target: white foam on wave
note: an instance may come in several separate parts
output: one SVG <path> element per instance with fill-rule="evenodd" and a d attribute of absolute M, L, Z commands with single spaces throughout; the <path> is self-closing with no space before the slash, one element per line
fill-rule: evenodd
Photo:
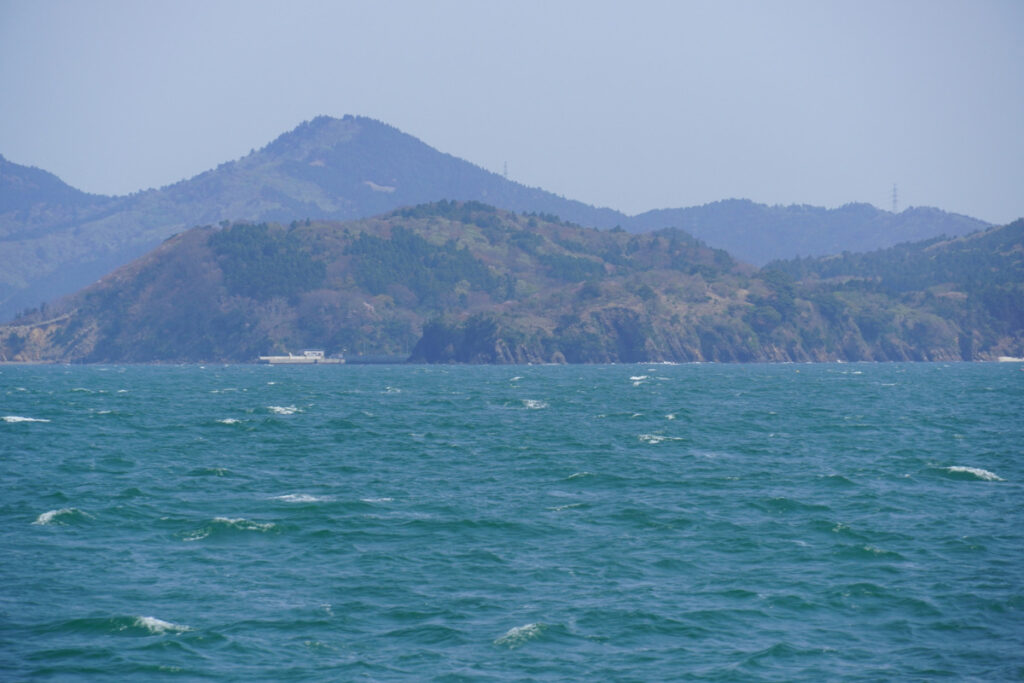
<path fill-rule="evenodd" d="M 565 504 L 546 508 L 550 511 L 558 512 L 583 506 L 585 503 L 577 503 Z"/>
<path fill-rule="evenodd" d="M 495 645 L 511 648 L 519 647 L 528 641 L 539 637 L 543 632 L 546 627 L 544 623 L 535 622 L 512 628 L 494 641 Z"/>
<path fill-rule="evenodd" d="M 649 377 L 648 375 L 637 375 L 635 376 L 631 376 L 630 379 L 631 381 L 636 382 L 642 381 L 650 378 Z"/>
<path fill-rule="evenodd" d="M 228 526 L 244 530 L 269 531 L 275 527 L 274 523 L 266 522 L 257 522 L 243 518 L 235 518 L 215 517 L 213 520 L 214 523 Z"/>
<path fill-rule="evenodd" d="M 271 412 L 280 415 L 291 415 L 302 411 L 294 405 L 288 406 L 268 406 L 267 409 Z"/>
<path fill-rule="evenodd" d="M 584 471 L 574 473 L 566 478 L 570 480 L 589 476 L 593 476 L 593 473 Z"/>
<path fill-rule="evenodd" d="M 32 423 L 30 422 L 47 423 L 51 421 L 48 419 L 36 418 L 13 415 L 2 416 L 2 421 L 9 423 Z"/>
<path fill-rule="evenodd" d="M 987 481 L 1004 481 L 1001 477 L 990 471 L 979 468 L 963 466 L 951 466 L 946 468 L 946 470 L 952 473 L 965 473 L 973 475 L 978 478 Z"/>
<path fill-rule="evenodd" d="M 509 381 L 511 382 L 515 382 L 519 381 L 523 379 L 522 376 L 513 376 Z"/>
<path fill-rule="evenodd" d="M 169 632 L 179 633 L 192 630 L 189 626 L 177 624 L 149 616 L 140 616 L 135 619 L 134 625 L 140 628 L 143 628 L 154 634 L 160 635 Z"/>
<path fill-rule="evenodd" d="M 530 399 L 523 399 L 522 404 L 528 409 L 534 410 L 548 408 L 548 403 L 544 401 L 540 400 Z"/>
<path fill-rule="evenodd" d="M 638 439 L 643 442 L 650 444 L 657 444 L 666 441 L 679 441 L 683 440 L 683 437 L 678 437 L 655 434 L 639 434 Z"/>
<path fill-rule="evenodd" d="M 382 503 L 393 502 L 394 499 L 390 497 L 379 497 L 377 498 L 364 498 L 360 499 L 361 502 L 368 503 Z"/>
<path fill-rule="evenodd" d="M 217 422 L 222 424 L 229 425 L 240 424 L 241 420 L 234 418 L 225 418 L 217 420 Z"/>
<path fill-rule="evenodd" d="M 237 518 L 215 517 L 211 524 L 196 530 L 184 536 L 183 540 L 187 542 L 192 542 L 202 540 L 210 536 L 213 530 L 212 526 L 226 527 L 243 531 L 256 531 L 265 532 L 270 531 L 276 528 L 275 524 L 267 522 L 257 522 L 243 518 Z"/>
<path fill-rule="evenodd" d="M 274 500 L 291 503 L 302 503 L 323 502 L 329 500 L 328 498 L 309 494 L 285 494 L 283 495 L 273 497 Z"/>
<path fill-rule="evenodd" d="M 59 523 L 59 518 L 63 516 L 70 516 L 78 515 L 89 516 L 76 508 L 62 508 L 59 509 L 47 511 L 39 515 L 32 524 L 35 525 L 46 525 L 55 523 Z"/>

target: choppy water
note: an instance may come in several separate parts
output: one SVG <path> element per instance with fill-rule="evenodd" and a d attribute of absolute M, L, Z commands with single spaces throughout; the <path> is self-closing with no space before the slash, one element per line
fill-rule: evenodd
<path fill-rule="evenodd" d="M 0 679 L 174 678 L 215 680 L 486 679 L 784 680 L 945 678 L 1016 679 L 1024 678 L 1024 374 L 1012 365 L 860 365 L 517 367 L 1 367 L 0 380 Z"/>

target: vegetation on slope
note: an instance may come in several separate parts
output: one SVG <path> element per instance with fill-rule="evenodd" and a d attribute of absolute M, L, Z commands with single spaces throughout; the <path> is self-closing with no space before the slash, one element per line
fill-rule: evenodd
<path fill-rule="evenodd" d="M 950 360 L 1022 354 L 1021 223 L 956 240 L 905 245 L 871 254 L 777 262 L 759 272 L 677 229 L 638 234 L 581 227 L 546 214 L 514 214 L 479 203 L 442 201 L 398 210 L 377 218 L 341 223 L 306 221 L 283 225 L 242 223 L 188 230 L 82 292 L 0 328 L 0 359 L 86 362 L 252 360 L 261 354 L 317 347 L 336 354 L 401 356 L 424 362 L 569 362 L 859 360 Z"/>

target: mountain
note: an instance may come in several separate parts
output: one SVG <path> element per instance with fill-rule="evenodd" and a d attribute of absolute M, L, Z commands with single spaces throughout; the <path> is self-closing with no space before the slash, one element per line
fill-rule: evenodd
<path fill-rule="evenodd" d="M 398 207 L 446 198 L 482 200 L 511 209 L 552 213 L 582 224 L 610 227 L 626 219 L 619 212 L 589 206 L 521 185 L 434 149 L 415 138 L 372 119 L 348 116 L 342 119 L 319 117 L 282 135 L 262 149 L 194 177 L 169 186 L 124 197 L 95 197 L 93 203 L 45 172 L 4 162 L 0 188 L 0 319 L 10 318 L 16 311 L 74 291 L 145 252 L 173 234 L 193 226 L 228 220 L 289 221 L 308 217 L 339 220 L 371 216 Z M 58 182 L 66 191 L 56 191 Z"/>
<path fill-rule="evenodd" d="M 732 199 L 690 208 L 654 210 L 638 215 L 624 225 L 635 232 L 669 226 L 684 230 L 746 262 L 763 265 L 770 261 L 798 256 L 820 256 L 850 252 L 862 252 L 943 235 L 952 236 L 967 234 L 990 226 L 980 220 L 927 207 L 909 208 L 899 213 L 880 210 L 868 204 L 853 203 L 834 209 L 803 205 L 769 206 L 747 200 Z"/>
<path fill-rule="evenodd" d="M 861 204 L 831 211 L 810 207 L 772 207 L 734 200 L 686 209 L 659 210 L 631 217 L 610 209 L 597 208 L 512 181 L 434 149 L 414 137 L 373 119 L 349 116 L 339 119 L 321 116 L 303 124 L 249 155 L 170 186 L 116 198 L 83 194 L 48 173 L 0 159 L 0 320 L 10 319 L 15 313 L 77 290 L 160 244 L 163 240 L 190 227 L 229 221 L 351 220 L 440 199 L 480 201 L 509 210 L 556 216 L 580 225 L 638 231 L 677 226 L 716 247 L 729 249 L 739 259 L 759 265 L 775 258 L 877 248 L 900 240 L 962 234 L 985 226 L 979 221 L 934 210 L 906 211 L 896 216 Z"/>
<path fill-rule="evenodd" d="M 759 271 L 675 228 L 633 235 L 622 230 L 595 230 L 537 215 L 511 213 L 478 203 L 444 201 L 394 211 L 379 217 L 346 222 L 302 221 L 286 225 L 242 223 L 190 229 L 76 294 L 0 327 L 0 360 L 102 362 L 254 361 L 258 355 L 318 347 L 335 354 L 400 356 L 423 362 L 606 362 L 673 361 L 952 360 L 1022 354 L 1024 344 L 1021 256 L 1024 252 L 1024 221 L 957 239 L 903 245 L 865 255 L 777 262 Z"/>

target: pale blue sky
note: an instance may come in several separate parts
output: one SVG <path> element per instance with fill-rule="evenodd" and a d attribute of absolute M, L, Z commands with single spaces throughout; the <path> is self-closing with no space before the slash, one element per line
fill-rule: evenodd
<path fill-rule="evenodd" d="M 648 2 L 544 1 L 355 2 L 0 0 L 0 153 L 15 162 L 44 168 L 85 191 L 121 194 L 178 181 L 245 154 L 315 115 L 361 114 L 385 121 L 439 149 L 499 173 L 507 162 L 510 178 L 580 200 L 633 213 L 741 197 L 771 204 L 802 203 L 834 207 L 857 200 L 890 209 L 892 184 L 898 183 L 901 207 L 929 205 L 995 222 L 1024 217 L 1024 3 L 1019 0 L 907 0 L 831 2 Z"/>

